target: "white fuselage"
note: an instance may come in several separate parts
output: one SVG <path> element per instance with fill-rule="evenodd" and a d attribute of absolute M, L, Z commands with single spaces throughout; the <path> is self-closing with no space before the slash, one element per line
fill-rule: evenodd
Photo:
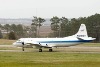
<path fill-rule="evenodd" d="M 30 47 L 34 46 L 39 47 L 51 47 L 49 48 L 56 47 L 65 47 L 79 44 L 89 42 L 95 40 L 95 39 L 96 38 L 88 37 L 86 28 L 85 24 L 81 24 L 81 25 L 78 32 L 74 35 L 62 38 L 21 38 L 17 41 L 14 43 L 12 44 L 18 47 Z"/>
<path fill-rule="evenodd" d="M 75 45 L 82 43 L 93 41 L 90 39 L 84 40 L 80 40 L 75 37 L 67 37 L 65 38 L 22 38 L 18 40 L 20 41 L 15 42 L 14 45 L 18 47 L 22 47 L 22 43 L 23 41 L 26 45 L 27 47 L 28 45 L 29 44 L 38 44 L 43 47 L 65 47 Z"/>

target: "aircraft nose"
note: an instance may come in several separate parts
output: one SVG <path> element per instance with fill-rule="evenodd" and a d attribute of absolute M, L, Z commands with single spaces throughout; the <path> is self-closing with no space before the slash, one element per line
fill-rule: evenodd
<path fill-rule="evenodd" d="M 13 46 L 16 46 L 16 43 L 14 41 Z"/>

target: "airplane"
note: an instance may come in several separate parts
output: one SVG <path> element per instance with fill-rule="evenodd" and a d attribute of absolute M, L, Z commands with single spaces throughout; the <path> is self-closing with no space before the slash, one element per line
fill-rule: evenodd
<path fill-rule="evenodd" d="M 54 50 L 51 48 L 56 47 L 65 47 L 72 46 L 84 43 L 90 42 L 96 39 L 97 38 L 88 37 L 87 30 L 85 24 L 81 24 L 79 29 L 77 33 L 74 35 L 66 37 L 60 38 L 21 38 L 17 40 L 17 41 L 12 44 L 17 47 L 22 47 L 22 49 L 24 52 L 24 48 L 27 47 L 34 47 L 34 46 L 39 49 L 39 52 L 42 52 L 42 48 L 49 48 L 49 52 L 52 52 Z"/>

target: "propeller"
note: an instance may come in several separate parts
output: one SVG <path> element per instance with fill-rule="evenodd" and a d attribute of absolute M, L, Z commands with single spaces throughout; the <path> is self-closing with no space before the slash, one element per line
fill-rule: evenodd
<path fill-rule="evenodd" d="M 40 42 L 39 45 L 41 46 Z"/>
<path fill-rule="evenodd" d="M 24 51 L 24 42 L 22 42 L 22 51 Z"/>

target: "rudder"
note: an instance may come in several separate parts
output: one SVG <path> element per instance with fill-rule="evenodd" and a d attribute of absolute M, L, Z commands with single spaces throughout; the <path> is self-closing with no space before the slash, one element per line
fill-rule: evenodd
<path fill-rule="evenodd" d="M 81 24 L 81 25 L 78 31 L 75 35 L 75 36 L 80 37 L 88 37 L 87 30 L 85 24 Z"/>

